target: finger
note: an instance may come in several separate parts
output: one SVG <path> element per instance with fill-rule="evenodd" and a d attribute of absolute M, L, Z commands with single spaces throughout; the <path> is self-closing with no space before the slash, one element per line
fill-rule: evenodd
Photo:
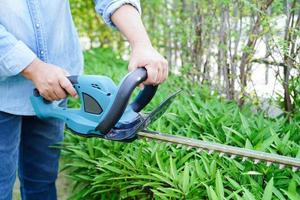
<path fill-rule="evenodd" d="M 60 86 L 57 84 L 53 86 L 52 85 L 51 89 L 50 93 L 49 93 L 53 101 L 54 100 L 60 100 L 60 99 L 57 93 L 56 94 L 56 89 L 57 91 Z"/>
<path fill-rule="evenodd" d="M 52 99 L 48 94 L 48 93 L 43 92 L 39 92 L 39 93 L 43 98 L 47 100 L 52 101 Z"/>
<path fill-rule="evenodd" d="M 43 89 L 42 91 L 41 89 L 40 95 L 44 97 L 46 100 L 53 101 L 56 99 L 56 95 L 48 89 Z"/>
<path fill-rule="evenodd" d="M 56 101 L 57 101 L 61 99 L 61 97 L 60 99 L 54 90 L 53 92 L 53 97 L 54 95 L 53 100 Z"/>
<path fill-rule="evenodd" d="M 59 83 L 62 88 L 69 94 L 74 97 L 78 96 L 77 95 L 77 93 L 72 84 L 66 77 L 62 77 L 59 79 Z"/>
<path fill-rule="evenodd" d="M 155 84 L 157 79 L 158 73 L 157 67 L 156 69 L 153 65 L 154 64 L 148 64 L 150 65 L 146 65 L 145 67 L 147 71 L 148 77 L 148 78 L 145 82 L 145 84 Z"/>
<path fill-rule="evenodd" d="M 145 86 L 143 85 L 145 84 L 140 84 L 139 87 L 142 91 L 143 90 Z"/>
<path fill-rule="evenodd" d="M 156 84 L 158 84 L 162 83 L 164 78 L 163 75 L 163 67 L 162 63 L 158 63 L 157 65 L 158 69 L 158 77 L 156 81 Z"/>
<path fill-rule="evenodd" d="M 168 75 L 168 64 L 166 60 L 163 64 L 163 82 L 167 79 Z"/>
<path fill-rule="evenodd" d="M 57 86 L 54 90 L 54 92 L 56 96 L 57 97 L 59 98 L 55 100 L 58 100 L 66 98 L 67 95 L 64 89 L 59 85 L 57 85 Z"/>
<path fill-rule="evenodd" d="M 59 99 L 54 92 L 54 91 L 50 93 L 49 92 L 49 96 L 51 100 L 52 101 L 59 100 Z"/>
<path fill-rule="evenodd" d="M 163 63 L 162 72 L 162 78 L 161 83 L 163 83 L 166 79 L 167 74 L 166 76 L 167 71 L 166 73 L 166 68 Z"/>

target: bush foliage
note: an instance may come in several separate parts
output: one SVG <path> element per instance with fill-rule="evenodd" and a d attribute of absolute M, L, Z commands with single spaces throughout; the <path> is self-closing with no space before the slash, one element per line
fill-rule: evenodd
<path fill-rule="evenodd" d="M 214 154 L 203 152 L 198 153 L 192 149 L 178 148 L 174 145 L 169 145 L 155 141 L 138 140 L 131 143 L 124 143 L 108 141 L 96 138 L 83 138 L 66 132 L 66 137 L 63 148 L 64 169 L 74 183 L 74 191 L 70 198 L 75 199 L 201 199 L 261 199 L 265 200 L 274 199 L 300 199 L 300 172 L 295 173 L 289 168 L 280 170 L 277 166 L 268 167 L 263 163 L 254 164 L 250 161 L 243 162 L 239 159 L 234 160 Z M 299 144 L 300 130 L 299 121 L 288 119 L 283 116 L 276 118 L 270 118 L 263 112 L 254 113 L 252 105 L 247 105 L 241 108 L 234 102 L 227 101 L 215 92 L 204 86 L 200 86 L 184 78 L 171 75 L 168 81 L 160 87 L 158 93 L 146 110 L 150 110 L 172 92 L 180 88 L 182 92 L 172 105 L 165 115 L 152 125 L 150 129 L 172 134 L 176 134 L 194 138 L 285 155 L 296 157 L 300 157 Z M 110 49 L 94 49 L 85 53 L 86 69 L 86 74 L 98 74 L 110 76 L 117 82 L 127 73 L 126 67 L 127 63 Z M 76 101 L 72 101 L 70 105 L 75 107 Z"/>

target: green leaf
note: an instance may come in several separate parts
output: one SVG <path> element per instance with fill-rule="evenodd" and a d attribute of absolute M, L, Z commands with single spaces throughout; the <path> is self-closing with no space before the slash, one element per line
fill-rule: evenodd
<path fill-rule="evenodd" d="M 110 170 L 110 171 L 115 173 L 118 174 L 125 174 L 123 173 L 127 171 L 123 170 L 122 170 L 114 166 L 109 165 L 105 165 L 102 167 L 106 169 L 104 170 Z"/>
<path fill-rule="evenodd" d="M 190 174 L 189 169 L 189 165 L 187 164 L 185 164 L 182 183 L 182 188 L 184 193 L 188 193 L 189 185 L 189 181 L 190 177 L 189 174 Z"/>
<path fill-rule="evenodd" d="M 260 146 L 259 144 L 257 149 L 256 147 L 257 150 L 266 151 L 267 147 L 268 149 L 274 141 L 274 137 L 270 137 L 265 140 L 264 141 Z"/>
<path fill-rule="evenodd" d="M 243 115 L 242 113 L 238 113 L 240 114 L 240 118 L 242 123 L 242 127 L 243 129 L 246 133 L 248 137 L 251 135 L 251 130 L 249 129 L 249 125 L 247 120 Z"/>
<path fill-rule="evenodd" d="M 181 195 L 182 197 L 182 192 L 180 190 L 173 188 L 161 187 L 159 187 L 156 189 L 166 194 L 167 195 L 169 196 L 167 197 L 173 197 L 180 198 Z"/>
<path fill-rule="evenodd" d="M 208 191 L 210 195 L 209 196 L 211 200 L 220 200 L 217 195 L 215 191 L 213 189 L 211 185 L 208 190 Z"/>
<path fill-rule="evenodd" d="M 271 178 L 271 179 L 268 183 L 264 191 L 262 200 L 270 200 L 272 199 L 273 187 L 273 178 Z"/>
<path fill-rule="evenodd" d="M 245 148 L 249 149 L 253 149 L 253 145 L 251 143 L 249 139 L 247 139 L 245 144 Z"/>
<path fill-rule="evenodd" d="M 167 183 L 169 185 L 174 187 L 174 186 L 173 182 L 164 176 L 157 174 L 152 173 L 150 174 L 158 179 L 156 180 L 162 181 L 160 182 Z"/>
<path fill-rule="evenodd" d="M 177 178 L 177 172 L 178 174 L 177 169 L 175 163 L 175 162 L 172 157 L 171 155 L 169 160 L 170 164 L 170 172 L 174 180 L 178 179 Z"/>
<path fill-rule="evenodd" d="M 297 184 L 295 178 L 293 178 L 290 182 L 288 187 L 288 191 L 291 193 L 297 193 Z"/>
<path fill-rule="evenodd" d="M 160 170 L 163 171 L 164 171 L 163 167 L 162 162 L 160 159 L 159 154 L 158 156 L 158 152 L 156 152 L 155 155 L 156 161 Z"/>
<path fill-rule="evenodd" d="M 237 189 L 241 189 L 241 188 L 240 184 L 231 178 L 227 176 L 225 177 L 234 188 L 234 189 L 239 190 Z"/>
<path fill-rule="evenodd" d="M 216 160 L 214 158 L 211 162 L 210 167 L 210 175 L 213 177 L 215 177 L 217 168 Z"/>
<path fill-rule="evenodd" d="M 264 175 L 262 173 L 255 171 L 248 171 L 241 174 L 245 175 Z"/>
<path fill-rule="evenodd" d="M 299 200 L 300 199 L 300 195 L 298 193 L 284 190 L 281 190 L 288 196 L 289 200 Z"/>
<path fill-rule="evenodd" d="M 230 133 L 232 133 L 239 137 L 240 138 L 244 139 L 244 135 L 243 135 L 237 131 L 229 127 L 223 125 L 222 128 Z"/>
<path fill-rule="evenodd" d="M 132 190 L 128 192 L 126 196 L 127 198 L 130 197 L 135 197 L 145 194 L 145 191 L 144 193 L 142 189 L 134 189 L 136 190 Z"/>
<path fill-rule="evenodd" d="M 286 200 L 286 199 L 282 193 L 279 191 L 281 190 L 279 190 L 275 187 L 273 185 L 273 192 L 276 197 L 280 200 Z"/>
<path fill-rule="evenodd" d="M 94 153 L 94 148 L 93 150 L 94 145 L 92 137 L 91 139 L 89 139 L 87 140 L 87 144 L 89 155 L 91 158 L 92 159 L 94 159 L 95 158 Z"/>
<path fill-rule="evenodd" d="M 247 189 L 245 188 L 243 188 L 244 192 L 245 192 L 244 195 L 245 196 L 247 200 L 256 200 L 255 196 Z"/>
<path fill-rule="evenodd" d="M 224 188 L 222 178 L 219 170 L 217 170 L 216 177 L 216 192 L 219 198 L 222 199 L 224 198 Z"/>

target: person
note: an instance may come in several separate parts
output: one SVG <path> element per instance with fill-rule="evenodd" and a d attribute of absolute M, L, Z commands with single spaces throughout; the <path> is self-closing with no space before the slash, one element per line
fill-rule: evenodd
<path fill-rule="evenodd" d="M 48 147 L 63 140 L 64 123 L 54 119 L 48 120 L 41 120 L 36 117 L 29 99 L 35 86 L 42 96 L 51 101 L 64 99 L 67 95 L 76 96 L 76 92 L 66 76 L 82 74 L 83 61 L 77 33 L 72 20 L 69 2 L 65 0 L 1 0 L 0 5 L 0 136 L 0 200 L 12 200 L 12 191 L 17 173 L 20 181 L 21 198 L 28 200 L 52 200 L 57 198 L 55 184 L 58 171 L 59 150 Z M 96 10 L 103 18 L 106 24 L 119 30 L 129 41 L 131 48 L 131 55 L 128 68 L 129 72 L 138 67 L 145 67 L 149 78 L 142 84 L 160 84 L 167 78 L 168 74 L 167 62 L 152 46 L 140 16 L 141 11 L 139 0 L 94 0 Z"/>

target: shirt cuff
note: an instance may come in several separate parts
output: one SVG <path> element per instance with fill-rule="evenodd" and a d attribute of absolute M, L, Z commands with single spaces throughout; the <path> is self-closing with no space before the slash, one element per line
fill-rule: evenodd
<path fill-rule="evenodd" d="M 35 53 L 31 52 L 33 51 L 21 41 L 18 41 L 14 46 L 14 47 L 7 52 L 4 56 L 0 57 L 0 77 L 3 76 L 13 76 L 18 74 L 30 64 L 37 57 Z"/>
<path fill-rule="evenodd" d="M 111 17 L 115 11 L 121 7 L 122 6 L 126 4 L 132 5 L 133 7 L 137 9 L 137 10 L 141 15 L 141 8 L 139 0 L 115 0 L 108 4 L 104 10 L 103 15 L 104 22 L 110 26 L 114 28 L 117 28 L 114 24 L 111 19 Z"/>

